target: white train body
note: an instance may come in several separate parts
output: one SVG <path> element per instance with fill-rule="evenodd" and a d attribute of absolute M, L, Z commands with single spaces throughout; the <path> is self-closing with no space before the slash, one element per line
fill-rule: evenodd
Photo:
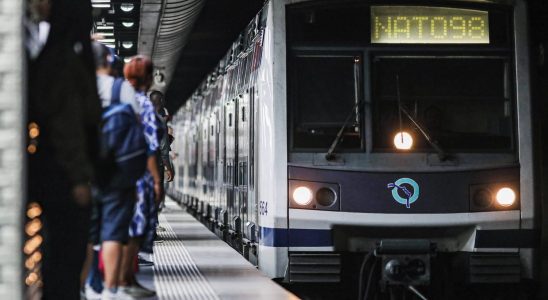
<path fill-rule="evenodd" d="M 326 42 L 318 33 L 318 41 L 309 42 L 297 18 L 289 20 L 289 15 L 310 17 L 307 22 L 321 24 L 321 17 L 346 5 L 335 1 L 325 3 L 317 1 L 271 0 L 235 43 L 223 61 L 174 117 L 176 178 L 169 190 L 172 196 L 186 205 L 214 231 L 272 278 L 284 278 L 294 281 L 337 281 L 338 275 L 319 267 L 301 272 L 290 263 L 291 258 L 298 262 L 308 255 L 321 267 L 323 261 L 333 261 L 338 245 L 336 227 L 349 237 L 347 247 L 369 252 L 379 240 L 390 238 L 423 238 L 433 242 L 440 253 L 490 254 L 497 258 L 517 258 L 522 267 L 510 276 L 534 278 L 534 246 L 530 242 L 536 230 L 531 99 L 530 94 L 525 4 L 520 0 L 507 4 L 467 1 L 457 1 L 444 5 L 420 1 L 404 4 L 482 10 L 490 13 L 491 26 L 508 16 L 505 29 L 490 28 L 492 49 L 487 46 L 415 43 L 407 48 L 404 41 L 397 45 L 371 43 L 368 27 L 363 29 L 365 43 Z M 501 129 L 508 118 L 510 133 L 496 141 L 512 143 L 510 148 L 498 151 L 464 151 L 448 149 L 452 159 L 444 161 L 424 142 L 429 150 L 404 153 L 393 150 L 376 149 L 375 108 L 384 90 L 375 86 L 378 73 L 392 75 L 391 66 L 398 64 L 398 59 L 406 60 L 399 81 L 414 75 L 413 66 L 435 65 L 440 61 L 452 67 L 456 58 L 461 65 L 472 61 L 469 66 L 491 66 L 503 76 L 507 112 L 500 118 Z M 353 56 L 356 96 L 358 146 L 345 148 L 356 135 L 345 131 L 346 140 L 335 147 L 336 159 L 326 159 L 325 155 L 335 135 L 331 134 L 319 149 L 296 146 L 300 141 L 317 139 L 323 127 L 298 129 L 295 107 L 305 113 L 298 99 L 299 80 L 311 73 L 307 67 L 314 58 L 329 58 Z M 494 193 L 502 186 L 510 186 L 517 195 L 517 203 L 507 208 L 492 203 L 486 208 L 479 207 L 473 195 L 483 188 Z M 292 196 L 296 188 L 303 185 L 315 192 L 324 187 L 335 193 L 334 205 L 308 204 L 300 207 Z M 408 177 L 417 183 L 415 203 L 401 204 L 386 185 Z M 363 16 L 369 21 L 371 5 L 390 6 L 389 1 L 374 5 L 367 1 L 349 1 L 351 6 L 368 13 Z M 507 40 L 495 47 L 494 31 L 509 29 Z M 333 127 L 338 130 L 344 121 L 344 115 Z M 469 122 L 477 121 L 472 108 Z M 415 139 L 422 139 L 421 133 L 414 129 Z M 306 137 L 296 142 L 295 134 Z"/>

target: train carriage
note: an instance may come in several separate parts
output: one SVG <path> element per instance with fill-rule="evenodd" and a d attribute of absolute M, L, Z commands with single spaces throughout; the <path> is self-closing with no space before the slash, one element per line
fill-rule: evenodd
<path fill-rule="evenodd" d="M 534 138 L 530 81 L 526 1 L 327 1 L 271 0 L 242 33 L 221 62 L 174 118 L 179 138 L 175 151 L 182 153 L 176 161 L 178 174 L 169 192 L 202 219 L 204 223 L 272 278 L 283 278 L 290 283 L 339 282 L 360 272 L 360 266 L 371 268 L 375 260 L 383 286 L 429 286 L 436 276 L 473 285 L 514 285 L 536 277 L 537 218 L 533 156 Z M 364 253 L 376 253 L 376 258 L 364 257 Z M 438 274 L 444 268 L 452 274 Z"/>

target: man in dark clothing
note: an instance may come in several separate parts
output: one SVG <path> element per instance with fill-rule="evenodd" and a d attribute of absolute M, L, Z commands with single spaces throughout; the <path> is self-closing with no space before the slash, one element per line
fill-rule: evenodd
<path fill-rule="evenodd" d="M 89 34 L 91 27 L 91 4 L 89 0 L 30 0 L 32 10 L 34 2 L 51 2 L 51 13 L 47 9 L 42 12 L 43 19 L 50 21 L 51 27 L 46 44 L 36 59 L 29 61 L 28 84 L 28 121 L 38 125 L 41 134 L 36 138 L 37 150 L 28 156 L 28 177 L 29 199 L 40 203 L 43 208 L 44 234 L 42 274 L 44 299 L 79 299 L 80 271 L 84 259 L 88 232 L 91 194 L 89 185 L 94 177 L 98 144 L 98 127 L 101 111 L 96 89 L 93 65 L 88 64 L 93 61 L 89 47 Z"/>
<path fill-rule="evenodd" d="M 169 136 L 168 132 L 167 121 L 167 114 L 165 110 L 163 95 L 160 91 L 153 91 L 150 95 L 150 99 L 155 108 L 157 116 L 161 124 L 160 125 L 161 131 L 160 150 L 158 154 L 158 158 L 160 171 L 160 175 L 163 183 L 164 179 L 164 169 L 167 176 L 166 180 L 170 183 L 173 179 L 174 173 L 173 168 L 169 154 L 170 150 Z"/>

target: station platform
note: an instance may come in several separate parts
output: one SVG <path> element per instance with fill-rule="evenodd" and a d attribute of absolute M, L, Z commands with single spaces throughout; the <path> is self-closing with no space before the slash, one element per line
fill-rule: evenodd
<path fill-rule="evenodd" d="M 166 230 L 158 233 L 159 241 L 154 244 L 154 267 L 141 268 L 139 280 L 142 284 L 157 291 L 157 299 L 194 299 L 198 300 L 235 299 L 298 299 L 296 296 L 287 291 L 264 275 L 238 253 L 180 207 L 173 201 L 166 199 L 166 207 L 159 216 L 160 226 Z"/>

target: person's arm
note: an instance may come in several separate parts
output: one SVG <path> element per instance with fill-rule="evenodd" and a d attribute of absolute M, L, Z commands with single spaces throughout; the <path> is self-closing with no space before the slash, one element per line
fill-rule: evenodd
<path fill-rule="evenodd" d="M 158 166 L 157 159 L 156 155 L 151 155 L 148 157 L 147 164 L 147 168 L 153 177 L 154 183 L 155 203 L 158 205 L 163 197 L 163 187 L 162 183 L 160 179 L 160 175 L 158 170 Z"/>
<path fill-rule="evenodd" d="M 170 149 L 167 131 L 167 126 L 164 126 L 164 133 L 161 140 L 160 145 L 160 150 L 161 150 L 160 154 L 162 161 L 163 166 L 167 169 L 167 173 L 166 181 L 171 182 L 173 179 L 173 169 L 171 164 L 169 155 Z"/>
<path fill-rule="evenodd" d="M 147 168 L 151 174 L 154 180 L 154 184 L 155 200 L 158 205 L 163 197 L 163 185 L 160 179 L 160 175 L 158 169 L 158 163 L 156 154 L 159 149 L 159 143 L 157 131 L 157 122 L 155 114 L 152 105 L 148 99 L 143 98 L 141 100 L 143 104 L 143 108 L 142 121 L 144 125 L 144 129 L 145 139 L 147 143 L 148 147 L 148 155 Z"/>
<path fill-rule="evenodd" d="M 90 184 L 94 178 L 97 161 L 96 153 L 98 152 L 98 127 L 100 120 L 101 107 L 95 89 L 95 81 L 85 76 L 85 71 L 77 57 L 71 56 L 71 68 L 62 68 L 57 76 L 68 79 L 59 81 L 50 87 L 52 92 L 50 98 L 58 101 L 62 104 L 54 106 L 60 109 L 49 120 L 48 128 L 51 132 L 51 143 L 55 150 L 57 160 L 65 171 L 72 186 L 72 193 L 74 201 L 81 206 L 88 206 L 91 200 Z M 83 80 L 76 82 L 71 80 L 71 74 L 82 74 Z M 64 82 L 64 85 L 58 82 Z"/>

